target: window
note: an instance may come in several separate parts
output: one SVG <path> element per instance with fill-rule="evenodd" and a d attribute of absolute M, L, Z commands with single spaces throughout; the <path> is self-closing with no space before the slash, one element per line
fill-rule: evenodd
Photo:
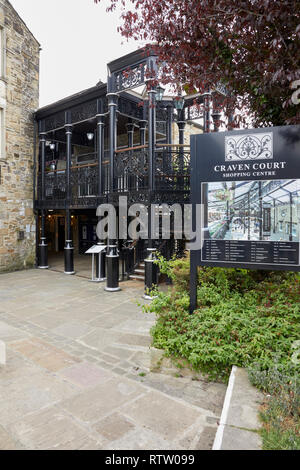
<path fill-rule="evenodd" d="M 283 223 L 281 220 L 279 223 L 279 231 L 282 232 L 283 230 Z"/>

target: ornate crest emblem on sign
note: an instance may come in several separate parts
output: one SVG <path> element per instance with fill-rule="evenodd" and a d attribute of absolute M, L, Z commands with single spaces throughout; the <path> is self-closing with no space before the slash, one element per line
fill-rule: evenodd
<path fill-rule="evenodd" d="M 271 159 L 273 158 L 273 133 L 266 133 L 264 134 L 249 134 L 225 137 L 225 161 L 235 161 Z"/>

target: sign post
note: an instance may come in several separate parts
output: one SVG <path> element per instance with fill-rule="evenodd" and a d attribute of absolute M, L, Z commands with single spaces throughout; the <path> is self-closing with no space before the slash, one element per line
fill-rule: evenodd
<path fill-rule="evenodd" d="M 200 249 L 191 250 L 191 312 L 196 308 L 197 266 L 252 269 L 300 271 L 299 243 L 300 239 L 300 126 L 275 127 L 198 135 L 191 136 L 191 198 L 193 206 L 201 205 L 202 214 L 201 221 L 193 220 L 194 229 L 197 234 L 201 234 Z"/>

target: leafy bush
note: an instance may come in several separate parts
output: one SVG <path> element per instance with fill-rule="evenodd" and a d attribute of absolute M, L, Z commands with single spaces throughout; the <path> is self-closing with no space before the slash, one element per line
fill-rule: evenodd
<path fill-rule="evenodd" d="M 167 292 L 156 292 L 157 298 L 146 308 L 157 314 L 157 321 L 152 330 L 153 345 L 160 349 L 164 349 L 167 355 L 185 358 L 195 370 L 205 372 L 210 378 L 226 380 L 233 365 L 248 367 L 255 363 L 261 371 L 273 367 L 275 357 L 280 368 L 287 374 L 293 365 L 291 361 L 293 342 L 299 338 L 300 289 L 299 274 L 284 272 L 251 271 L 236 269 L 212 268 L 200 268 L 198 274 L 198 299 L 197 310 L 189 316 L 189 259 L 167 261 L 160 257 L 159 262 L 161 271 L 173 280 L 173 288 Z"/>

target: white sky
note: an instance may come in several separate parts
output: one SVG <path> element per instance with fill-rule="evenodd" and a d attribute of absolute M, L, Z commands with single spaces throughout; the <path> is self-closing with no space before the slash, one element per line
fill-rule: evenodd
<path fill-rule="evenodd" d="M 40 106 L 44 106 L 72 94 L 95 85 L 100 79 L 105 83 L 107 79 L 107 63 L 139 48 L 139 44 L 132 41 L 128 44 L 116 30 L 120 22 L 120 13 L 106 13 L 106 8 L 109 3 L 108 0 L 103 1 L 95 6 L 94 0 L 10 0 L 12 4 L 41 45 L 40 92 Z"/>

